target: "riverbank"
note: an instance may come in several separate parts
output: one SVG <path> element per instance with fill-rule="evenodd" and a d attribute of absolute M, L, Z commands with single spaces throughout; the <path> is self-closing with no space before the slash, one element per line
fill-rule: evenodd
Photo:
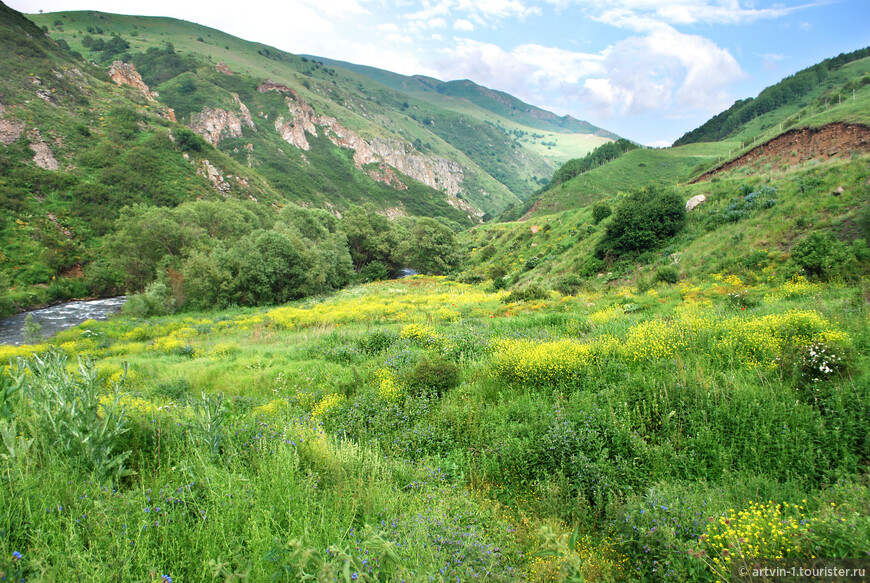
<path fill-rule="evenodd" d="M 126 300 L 126 296 L 86 300 L 76 300 L 58 303 L 41 308 L 25 311 L 0 319 L 0 344 L 22 345 L 27 341 L 25 333 L 25 323 L 28 316 L 32 314 L 34 321 L 40 326 L 40 334 L 44 337 L 49 337 L 59 332 L 80 324 L 88 320 L 106 320 L 110 315 L 120 312 L 121 308 Z"/>

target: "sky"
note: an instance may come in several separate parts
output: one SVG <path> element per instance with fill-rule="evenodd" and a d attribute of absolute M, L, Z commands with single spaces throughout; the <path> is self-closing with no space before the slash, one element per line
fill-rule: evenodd
<path fill-rule="evenodd" d="M 292 53 L 313 55 L 377 67 L 406 75 L 423 74 L 443 80 L 465 79 L 509 93 L 525 101 L 561 115 L 569 114 L 648 146 L 665 146 L 731 105 L 736 100 L 754 96 L 765 87 L 826 58 L 870 46 L 870 0 L 819 0 L 772 2 L 768 0 L 283 0 L 248 0 L 243 3 L 161 0 L 129 2 L 116 0 L 5 0 L 10 7 L 26 13 L 83 10 L 181 18 Z"/>

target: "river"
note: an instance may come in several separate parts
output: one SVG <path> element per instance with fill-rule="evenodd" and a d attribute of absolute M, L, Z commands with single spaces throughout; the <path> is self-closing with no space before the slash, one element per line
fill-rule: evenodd
<path fill-rule="evenodd" d="M 0 320 L 0 344 L 22 345 L 25 341 L 24 334 L 25 320 L 28 314 L 32 314 L 35 321 L 41 325 L 41 334 L 47 338 L 61 331 L 82 323 L 87 320 L 104 320 L 114 313 L 118 313 L 126 300 L 126 296 L 86 301 L 72 301 L 11 316 Z"/>

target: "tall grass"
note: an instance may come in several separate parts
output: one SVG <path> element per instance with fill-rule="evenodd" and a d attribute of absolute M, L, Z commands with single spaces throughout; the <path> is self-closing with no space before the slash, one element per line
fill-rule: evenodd
<path fill-rule="evenodd" d="M 63 332 L 48 345 L 30 347 L 30 369 L 21 362 L 4 371 L 7 400 L 0 493 L 0 554 L 5 572 L 29 580 L 52 580 L 71 573 L 83 579 L 297 580 L 306 573 L 324 580 L 562 580 L 580 574 L 588 580 L 714 581 L 723 558 L 716 528 L 760 508 L 770 520 L 786 510 L 813 527 L 801 530 L 801 545 L 764 547 L 765 556 L 862 556 L 868 546 L 867 475 L 868 443 L 867 308 L 860 288 L 831 284 L 771 283 L 739 287 L 749 303 L 732 300 L 734 276 L 719 276 L 691 284 L 661 285 L 642 295 L 627 289 L 504 304 L 504 295 L 437 278 L 415 278 L 354 288 L 325 299 L 276 308 L 135 320 L 123 317 Z M 41 427 L 48 412 L 70 404 L 47 395 L 54 408 L 37 406 L 32 388 L 53 378 L 66 379 L 99 398 L 98 423 L 118 415 L 124 426 L 110 440 L 128 472 L 105 472 L 62 449 Z M 42 356 L 48 349 L 95 360 L 95 367 L 69 373 L 62 356 Z M 823 345 L 830 371 L 812 372 Z M 28 348 L 14 348 L 8 357 L 28 357 Z"/>

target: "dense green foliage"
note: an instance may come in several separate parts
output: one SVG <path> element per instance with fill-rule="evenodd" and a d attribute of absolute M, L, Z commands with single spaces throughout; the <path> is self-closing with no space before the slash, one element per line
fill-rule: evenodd
<path fill-rule="evenodd" d="M 685 204 L 674 190 L 652 186 L 633 192 L 621 201 L 615 212 L 612 220 L 608 223 L 604 236 L 596 248 L 596 253 L 599 258 L 610 257 L 619 257 L 628 253 L 641 253 L 656 249 L 682 229 L 686 221 Z"/>
<path fill-rule="evenodd" d="M 728 109 L 712 118 L 701 126 L 689 132 L 674 142 L 674 147 L 698 142 L 710 142 L 722 140 L 736 132 L 740 127 L 753 119 L 786 105 L 799 102 L 825 80 L 830 73 L 852 62 L 870 56 L 870 46 L 826 60 L 811 67 L 800 71 L 765 89 L 756 97 L 737 101 Z"/>

